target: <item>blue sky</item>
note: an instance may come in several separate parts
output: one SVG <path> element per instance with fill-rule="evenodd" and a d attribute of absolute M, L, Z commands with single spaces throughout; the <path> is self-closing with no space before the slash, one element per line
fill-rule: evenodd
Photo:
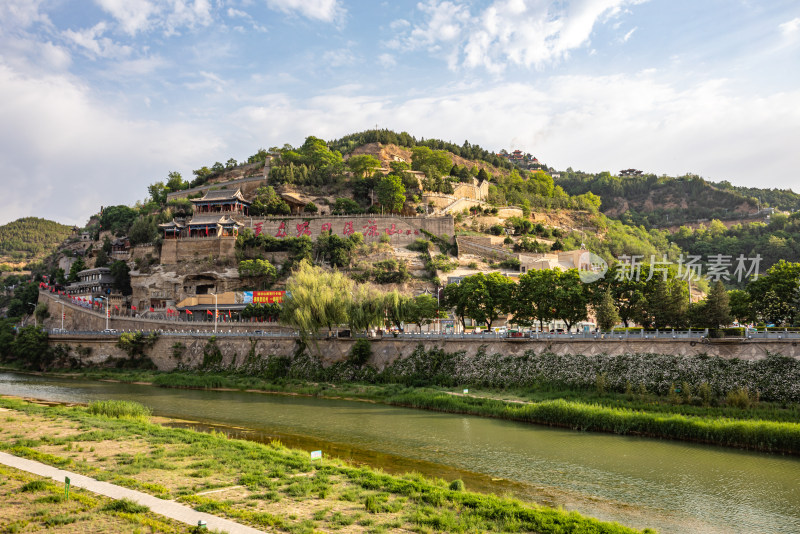
<path fill-rule="evenodd" d="M 422 136 L 461 142 L 466 139 L 491 150 L 522 148 L 554 167 L 595 172 L 633 167 L 658 174 L 695 173 L 713 181 L 728 180 L 738 185 L 800 189 L 800 3 L 794 1 L 570 0 L 399 1 L 285 0 L 0 0 L 0 166 L 5 194 L 0 202 L 0 224 L 31 214 L 81 226 L 101 205 L 130 204 L 146 197 L 147 186 L 177 170 L 191 180 L 191 170 L 220 161 L 245 159 L 262 147 L 299 145 L 308 134 L 330 139 L 377 126 Z"/>

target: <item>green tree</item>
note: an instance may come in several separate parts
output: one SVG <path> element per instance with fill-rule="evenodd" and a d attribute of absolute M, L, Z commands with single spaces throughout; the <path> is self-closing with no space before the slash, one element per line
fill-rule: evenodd
<path fill-rule="evenodd" d="M 754 321 L 754 316 L 748 292 L 743 290 L 735 289 L 728 291 L 728 295 L 731 317 L 741 324 L 749 323 Z"/>
<path fill-rule="evenodd" d="M 148 193 L 152 201 L 162 206 L 167 200 L 167 195 L 168 191 L 163 182 L 157 182 L 148 186 Z"/>
<path fill-rule="evenodd" d="M 750 282 L 746 288 L 749 295 L 753 310 L 758 318 L 766 322 L 778 325 L 795 324 L 795 310 L 791 304 L 800 281 L 800 264 L 781 260 L 771 267 L 764 276 Z"/>
<path fill-rule="evenodd" d="M 538 321 L 540 329 L 543 329 L 544 323 L 548 323 L 556 318 L 556 303 L 555 294 L 558 286 L 559 274 L 556 269 L 545 269 L 541 270 L 531 270 L 521 276 L 514 292 L 510 311 L 513 315 L 513 322 L 525 326 L 532 326 Z"/>
<path fill-rule="evenodd" d="M 250 260 L 244 260 L 239 263 L 238 270 L 240 277 L 251 279 L 255 283 L 262 289 L 269 287 L 274 280 L 277 279 L 277 270 L 269 261 L 261 259 L 254 259 Z"/>
<path fill-rule="evenodd" d="M 465 313 L 468 317 L 485 324 L 488 330 L 492 324 L 501 314 L 509 313 L 512 305 L 512 295 L 516 284 L 511 279 L 495 272 L 486 275 L 480 273 L 466 277 L 459 283 L 460 290 L 468 294 Z"/>
<path fill-rule="evenodd" d="M 79 257 L 72 263 L 68 280 L 71 284 L 78 281 L 78 273 L 86 269 L 86 265 L 83 259 Z"/>
<path fill-rule="evenodd" d="M 175 192 L 183 190 L 189 188 L 189 183 L 183 180 L 182 176 L 179 172 L 175 171 L 168 172 L 168 179 L 164 187 L 170 192 Z M 210 171 L 205 167 L 202 168 L 206 170 L 210 175 Z"/>
<path fill-rule="evenodd" d="M 100 218 L 100 225 L 101 229 L 109 231 L 116 235 L 120 236 L 126 234 L 131 226 L 138 216 L 138 212 L 130 207 L 122 205 L 112 206 L 103 208 Z"/>
<path fill-rule="evenodd" d="M 155 221 L 152 217 L 147 216 L 145 217 L 141 217 L 134 222 L 131 227 L 129 233 L 129 237 L 131 244 L 141 244 L 154 242 L 158 237 L 158 227 Z"/>
<path fill-rule="evenodd" d="M 442 292 L 442 306 L 453 311 L 454 315 L 459 319 L 463 330 L 466 326 L 467 308 L 470 296 L 467 292 L 463 290 L 461 283 L 452 283 L 445 286 Z"/>
<path fill-rule="evenodd" d="M 384 308 L 389 321 L 397 327 L 400 331 L 404 331 L 404 323 L 407 322 L 411 312 L 413 300 L 410 296 L 404 295 L 396 290 L 392 290 L 384 295 Z"/>
<path fill-rule="evenodd" d="M 438 314 L 438 303 L 436 298 L 429 294 L 422 294 L 413 298 L 409 304 L 407 321 L 416 324 L 421 332 L 423 326 L 430 324 L 435 320 Z"/>
<path fill-rule="evenodd" d="M 392 213 L 401 211 L 405 202 L 405 187 L 403 186 L 401 178 L 395 175 L 388 175 L 381 178 L 376 185 L 376 192 L 378 196 L 378 201 L 385 210 Z"/>
<path fill-rule="evenodd" d="M 381 164 L 378 159 L 371 155 L 365 154 L 359 155 L 352 156 L 347 160 L 346 165 L 354 175 L 359 177 L 364 178 L 370 175 L 375 171 L 380 168 Z"/>
<path fill-rule="evenodd" d="M 50 315 L 47 304 L 44 302 L 39 302 L 36 306 L 33 315 L 37 326 L 43 324 L 46 319 L 50 317 Z"/>
<path fill-rule="evenodd" d="M 109 263 L 109 257 L 106 251 L 101 247 L 97 252 L 95 256 L 95 267 L 106 267 Z"/>
<path fill-rule="evenodd" d="M 712 328 L 717 328 L 728 325 L 731 321 L 731 312 L 729 296 L 725 289 L 724 284 L 718 279 L 712 286 L 710 291 L 705 300 L 704 311 L 704 315 L 707 325 Z"/>
<path fill-rule="evenodd" d="M 600 301 L 595 307 L 595 314 L 598 327 L 603 331 L 611 331 L 621 320 L 614 303 L 611 291 L 607 289 L 602 295 Z"/>
<path fill-rule="evenodd" d="M 47 332 L 36 326 L 30 325 L 20 328 L 18 331 L 12 347 L 12 353 L 15 360 L 23 363 L 26 367 L 41 371 L 46 370 L 46 366 L 50 352 L 48 344 L 48 336 Z"/>
<path fill-rule="evenodd" d="M 281 322 L 297 329 L 301 337 L 305 341 L 319 333 L 320 329 L 326 327 L 331 331 L 335 326 L 348 323 L 348 312 L 354 282 L 339 271 L 327 271 L 311 265 L 307 260 L 302 260 L 286 283 L 287 290 L 290 295 L 284 303 L 281 316 Z"/>
<path fill-rule="evenodd" d="M 348 325 L 353 332 L 362 332 L 377 326 L 382 326 L 385 318 L 384 295 L 373 287 L 365 284 L 356 284 L 352 293 L 352 299 L 348 301 Z"/>
<path fill-rule="evenodd" d="M 287 202 L 285 201 L 277 194 L 272 186 L 267 186 L 257 189 L 250 209 L 250 213 L 255 216 L 262 215 L 287 215 L 291 213 L 291 209 Z"/>
<path fill-rule="evenodd" d="M 553 313 L 554 317 L 563 321 L 568 331 L 575 323 L 587 319 L 589 298 L 580 279 L 579 274 L 577 269 L 570 269 L 566 271 L 557 273 L 555 290 L 553 294 L 555 311 Z"/>
<path fill-rule="evenodd" d="M 110 273 L 114 280 L 114 284 L 113 285 L 116 290 L 127 296 L 132 294 L 131 280 L 129 275 L 130 269 L 125 261 L 117 260 L 112 263 L 110 267 Z"/>
<path fill-rule="evenodd" d="M 452 166 L 452 161 L 450 155 L 445 150 L 433 150 L 424 146 L 419 146 L 412 149 L 412 169 L 415 170 L 425 172 L 429 179 L 434 179 L 442 176 L 447 175 Z"/>
<path fill-rule="evenodd" d="M 348 198 L 337 198 L 331 210 L 333 215 L 341 215 L 358 214 L 363 213 L 363 210 L 355 200 Z"/>

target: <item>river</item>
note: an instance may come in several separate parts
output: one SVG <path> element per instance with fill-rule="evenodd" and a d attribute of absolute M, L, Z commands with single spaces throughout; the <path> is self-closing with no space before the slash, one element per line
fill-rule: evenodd
<path fill-rule="evenodd" d="M 450 480 L 462 478 L 470 490 L 508 494 L 640 528 L 651 526 L 661 532 L 744 533 L 800 533 L 800 458 L 662 440 L 571 431 L 472 416 L 443 414 L 367 403 L 251 393 L 167 389 L 137 385 L 0 373 L 0 395 L 11 395 L 67 403 L 85 403 L 100 399 L 135 400 L 151 408 L 155 415 L 194 421 L 187 426 L 220 429 L 234 436 L 263 441 L 279 438 L 285 445 L 313 450 L 395 472 L 416 471 Z"/>

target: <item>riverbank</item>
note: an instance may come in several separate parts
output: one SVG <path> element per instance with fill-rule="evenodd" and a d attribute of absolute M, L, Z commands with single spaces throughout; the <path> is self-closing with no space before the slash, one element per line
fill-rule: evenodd
<path fill-rule="evenodd" d="M 303 395 L 334 399 L 368 401 L 413 408 L 490 417 L 580 430 L 671 439 L 768 452 L 800 455 L 800 412 L 797 405 L 762 402 L 747 398 L 747 407 L 726 404 L 705 406 L 682 402 L 686 398 L 678 395 L 664 397 L 643 393 L 622 394 L 606 391 L 559 389 L 547 387 L 516 390 L 469 389 L 467 394 L 455 388 L 415 388 L 394 384 L 324 383 L 280 380 L 274 381 L 228 373 L 171 372 L 102 369 L 81 371 L 60 376 L 78 376 L 98 380 L 112 380 L 150 384 L 162 387 L 249 391 L 260 393 Z"/>
<path fill-rule="evenodd" d="M 146 421 L 93 415 L 84 407 L 40 406 L 17 400 L 0 399 L 6 424 L 0 430 L 0 448 L 10 453 L 69 469 L 102 480 L 191 505 L 196 509 L 257 527 L 297 533 L 346 528 L 348 532 L 382 532 L 408 530 L 419 532 L 505 531 L 629 533 L 634 530 L 615 524 L 602 522 L 573 513 L 526 504 L 516 500 L 467 492 L 459 481 L 428 480 L 418 475 L 393 476 L 365 468 L 357 468 L 337 460 L 311 460 L 307 452 L 288 449 L 277 442 L 267 445 L 231 439 L 217 433 L 205 434 L 183 429 L 166 428 Z"/>

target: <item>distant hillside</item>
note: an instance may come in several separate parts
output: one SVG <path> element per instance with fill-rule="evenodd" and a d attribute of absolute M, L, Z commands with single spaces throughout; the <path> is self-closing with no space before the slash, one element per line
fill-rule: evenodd
<path fill-rule="evenodd" d="M 72 227 L 48 220 L 35 217 L 28 217 L 16 220 L 0 227 L 0 262 L 29 262 L 35 259 L 44 257 L 54 251 L 72 232 Z"/>
<path fill-rule="evenodd" d="M 396 145 L 401 147 L 410 148 L 417 146 L 425 146 L 434 150 L 445 150 L 465 160 L 483 161 L 495 167 L 510 170 L 514 168 L 513 164 L 504 158 L 498 157 L 495 153 L 484 149 L 478 145 L 470 144 L 466 139 L 461 146 L 454 143 L 437 139 L 418 139 L 406 132 L 397 133 L 386 129 L 368 130 L 348 135 L 340 139 L 329 141 L 328 145 L 331 150 L 336 150 L 343 154 L 349 154 L 359 147 L 371 143 L 380 143 L 384 145 Z"/>
<path fill-rule="evenodd" d="M 757 200 L 762 208 L 766 206 L 777 208 L 779 210 L 792 212 L 800 210 L 800 194 L 794 192 L 790 189 L 768 189 L 734 186 L 726 181 L 715 184 L 716 187 L 725 190 L 729 190 Z"/>
<path fill-rule="evenodd" d="M 758 201 L 750 195 L 745 194 L 732 187 L 720 187 L 697 176 L 663 177 L 648 175 L 625 177 L 612 176 L 607 171 L 595 175 L 569 171 L 563 173 L 555 182 L 571 195 L 577 195 L 589 192 L 599 195 L 602 200 L 601 211 L 608 216 L 619 219 L 628 224 L 643 225 L 648 228 L 672 226 L 712 219 L 728 220 L 748 219 L 758 211 Z"/>

